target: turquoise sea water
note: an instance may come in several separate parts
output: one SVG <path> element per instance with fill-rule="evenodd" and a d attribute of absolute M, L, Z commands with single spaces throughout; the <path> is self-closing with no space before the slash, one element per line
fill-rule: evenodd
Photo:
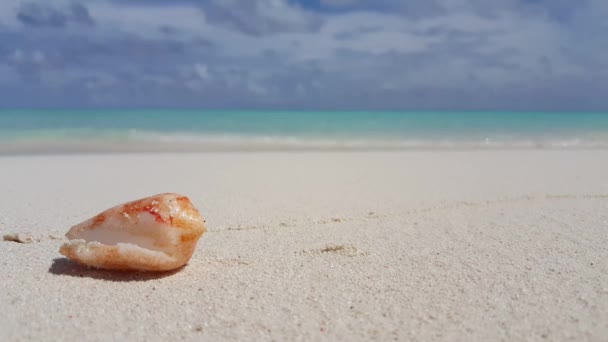
<path fill-rule="evenodd" d="M 0 114 L 0 145 L 3 151 L 18 150 L 76 150 L 85 145 L 84 150 L 104 150 L 104 146 L 127 150 L 151 150 L 160 149 L 181 150 L 250 149 L 386 149 L 471 148 L 608 148 L 608 113 L 556 113 L 448 112 L 306 112 L 140 110 L 2 110 Z"/>

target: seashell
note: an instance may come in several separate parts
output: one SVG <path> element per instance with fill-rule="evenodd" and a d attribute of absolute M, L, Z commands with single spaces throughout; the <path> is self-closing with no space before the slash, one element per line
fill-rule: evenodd
<path fill-rule="evenodd" d="M 68 258 L 81 264 L 106 269 L 121 270 L 166 271 L 178 268 L 186 264 L 193 254 L 197 241 L 205 230 L 203 219 L 187 197 L 171 193 L 165 193 L 126 203 L 109 209 L 86 221 L 72 227 L 65 235 L 70 241 L 62 245 L 59 252 Z"/>
<path fill-rule="evenodd" d="M 26 244 L 35 242 L 40 240 L 35 239 L 33 235 L 30 233 L 10 233 L 4 235 L 3 238 L 4 241 L 8 241 L 22 243 Z"/>

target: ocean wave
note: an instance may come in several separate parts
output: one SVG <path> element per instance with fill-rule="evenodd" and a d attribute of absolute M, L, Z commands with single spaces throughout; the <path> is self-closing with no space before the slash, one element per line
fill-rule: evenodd
<path fill-rule="evenodd" d="M 534 137 L 509 136 L 487 137 L 472 139 L 464 137 L 438 138 L 404 138 L 388 138 L 380 136 L 359 138 L 351 137 L 288 136 L 217 134 L 169 133 L 129 130 L 129 140 L 133 142 L 140 142 L 174 144 L 191 144 L 212 147 L 210 146 L 227 147 L 292 148 L 329 149 L 333 148 L 354 149 L 423 149 L 496 148 L 549 148 L 553 149 L 570 148 L 608 148 L 608 135 L 601 136 L 573 137 L 548 136 Z"/>
<path fill-rule="evenodd" d="M 0 141 L 0 153 L 35 152 L 136 152 L 140 151 L 153 152 L 157 151 L 170 152 L 222 151 L 311 150 L 447 150 L 470 149 L 608 149 L 608 135 L 595 135 L 579 137 L 546 136 L 532 137 L 508 136 L 475 138 L 459 137 L 430 138 L 360 137 L 271 136 L 267 135 L 208 134 L 187 132 L 177 132 L 169 133 L 131 129 L 119 132 L 106 132 L 100 131 L 75 134 L 67 131 L 39 134 L 15 134 L 3 137 Z"/>

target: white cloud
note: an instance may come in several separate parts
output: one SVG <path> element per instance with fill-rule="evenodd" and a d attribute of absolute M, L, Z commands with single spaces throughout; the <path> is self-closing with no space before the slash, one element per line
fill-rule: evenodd
<path fill-rule="evenodd" d="M 508 92 L 522 85 L 539 87 L 568 79 L 585 81 L 589 79 L 608 80 L 608 44 L 598 36 L 607 29 L 608 1 L 590 0 L 580 4 L 566 22 L 556 19 L 548 8 L 537 2 L 534 6 L 513 0 L 490 0 L 410 1 L 406 2 L 380 1 L 383 6 L 393 5 L 394 12 L 366 9 L 374 5 L 360 0 L 322 0 L 324 5 L 352 9 L 329 13 L 315 11 L 286 0 L 211 0 L 207 2 L 125 2 L 92 0 L 85 3 L 96 25 L 85 28 L 70 26 L 55 30 L 25 28 L 14 19 L 20 1 L 7 0 L 0 3 L 0 19 L 12 35 L 5 35 L 3 59 L 15 75 L 28 72 L 32 83 L 40 82 L 53 87 L 77 86 L 80 82 L 91 91 L 102 88 L 115 93 L 136 87 L 159 90 L 159 95 L 181 94 L 185 87 L 194 93 L 193 102 L 209 94 L 223 94 L 227 98 L 243 96 L 244 101 L 288 102 L 292 96 L 305 102 L 306 97 L 353 93 L 374 93 L 379 100 L 391 92 L 400 101 L 400 94 L 422 88 L 432 91 L 476 94 L 481 89 L 489 89 L 497 93 Z M 399 12 L 398 4 L 415 11 L 417 6 L 442 9 L 427 15 L 410 15 Z M 54 6 L 70 6 L 70 1 L 47 1 Z M 0 78 L 0 85 L 9 85 L 10 81 Z"/>
<path fill-rule="evenodd" d="M 361 2 L 358 0 L 320 0 L 321 5 L 327 6 L 330 7 L 339 7 L 357 4 L 357 3 Z"/>
<path fill-rule="evenodd" d="M 108 31 L 113 29 L 138 35 L 143 37 L 154 38 L 161 36 L 160 27 L 171 27 L 179 31 L 181 35 L 193 36 L 203 33 L 208 26 L 206 22 L 204 12 L 199 7 L 186 5 L 158 6 L 149 6 L 119 5 L 103 2 L 96 2 L 89 5 L 92 18 Z"/>
<path fill-rule="evenodd" d="M 19 22 L 16 18 L 16 14 L 19 8 L 22 1 L 18 0 L 2 0 L 0 3 L 0 24 L 7 26 L 9 28 L 14 28 L 19 27 Z"/>
<path fill-rule="evenodd" d="M 194 65 L 194 70 L 196 74 L 201 80 L 206 81 L 211 79 L 208 69 L 207 65 L 199 63 L 198 63 Z"/>
<path fill-rule="evenodd" d="M 31 59 L 34 64 L 43 64 L 46 60 L 44 53 L 38 50 L 36 50 L 32 52 L 32 54 Z"/>

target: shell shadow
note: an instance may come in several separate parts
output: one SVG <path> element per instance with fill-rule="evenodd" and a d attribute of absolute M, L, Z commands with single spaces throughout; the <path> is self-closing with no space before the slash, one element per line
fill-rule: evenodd
<path fill-rule="evenodd" d="M 73 262 L 66 258 L 55 258 L 48 271 L 51 274 L 62 276 L 67 276 L 79 278 L 84 278 L 84 277 L 108 281 L 123 282 L 146 281 L 158 279 L 173 275 L 181 271 L 185 267 L 183 266 L 175 270 L 163 272 L 122 271 L 117 271 L 98 269 L 85 266 Z"/>

